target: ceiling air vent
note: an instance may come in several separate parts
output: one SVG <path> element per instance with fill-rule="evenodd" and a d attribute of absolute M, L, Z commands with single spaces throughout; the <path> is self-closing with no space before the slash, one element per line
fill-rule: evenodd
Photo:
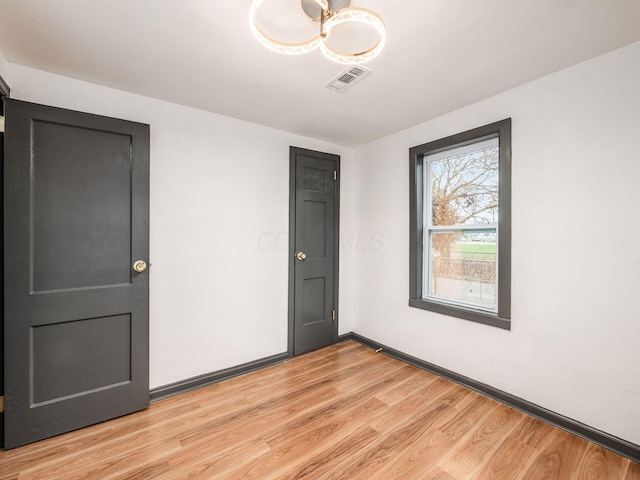
<path fill-rule="evenodd" d="M 344 71 L 339 74 L 325 85 L 328 88 L 336 92 L 342 92 L 368 75 L 372 70 L 359 65 L 352 65 Z"/>

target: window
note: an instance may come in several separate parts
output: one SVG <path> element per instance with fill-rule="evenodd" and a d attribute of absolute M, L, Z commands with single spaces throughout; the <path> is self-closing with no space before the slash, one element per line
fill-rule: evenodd
<path fill-rule="evenodd" d="M 511 118 L 411 148 L 410 153 L 410 207 L 411 211 L 410 252 L 410 306 L 416 307 L 507 329 L 510 328 L 510 261 L 511 227 L 510 216 L 511 184 Z"/>

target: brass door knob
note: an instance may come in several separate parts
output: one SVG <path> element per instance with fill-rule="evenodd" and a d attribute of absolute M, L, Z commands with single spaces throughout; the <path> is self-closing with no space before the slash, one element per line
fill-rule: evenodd
<path fill-rule="evenodd" d="M 147 266 L 146 262 L 142 260 L 138 260 L 133 264 L 133 268 L 136 272 L 141 273 L 145 271 L 147 267 Z"/>
<path fill-rule="evenodd" d="M 303 252 L 301 251 L 296 254 L 296 258 L 300 261 L 302 261 L 306 259 L 306 254 Z"/>

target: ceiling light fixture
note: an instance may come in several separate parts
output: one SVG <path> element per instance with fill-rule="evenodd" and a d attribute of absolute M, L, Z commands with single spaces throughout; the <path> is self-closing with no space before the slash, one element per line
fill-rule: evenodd
<path fill-rule="evenodd" d="M 257 19 L 259 9 L 270 0 L 252 0 L 249 12 L 249 20 L 251 31 L 261 44 L 270 49 L 279 53 L 290 54 L 300 54 L 309 52 L 319 47 L 323 54 L 332 61 L 345 64 L 364 63 L 376 57 L 384 48 L 386 37 L 385 27 L 382 18 L 373 11 L 362 8 L 350 7 L 351 0 L 300 0 L 299 4 L 304 15 L 299 17 L 303 20 L 319 23 L 319 34 L 288 43 L 274 38 L 258 25 Z M 343 51 L 335 46 L 330 46 L 328 41 L 331 33 L 337 27 L 343 29 L 356 26 L 370 27 L 379 39 L 367 49 L 356 48 L 352 51 Z M 341 37 L 345 39 L 343 30 Z"/>

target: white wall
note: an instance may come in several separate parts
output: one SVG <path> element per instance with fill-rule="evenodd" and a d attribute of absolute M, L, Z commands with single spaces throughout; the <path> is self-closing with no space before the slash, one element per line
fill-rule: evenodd
<path fill-rule="evenodd" d="M 485 383 L 629 441 L 640 444 L 640 153 L 640 42 L 560 72 L 357 149 L 356 156 L 356 228 L 370 236 L 376 232 L 385 239 L 381 248 L 359 249 L 355 254 L 356 316 L 353 323 L 354 331 L 407 353 Z M 408 151 L 410 147 L 509 117 L 513 120 L 512 331 L 507 331 L 408 307 L 409 183 Z"/>
<path fill-rule="evenodd" d="M 143 122 L 151 125 L 151 228 L 150 363 L 150 384 L 154 387 L 284 352 L 287 348 L 289 150 L 290 145 L 342 155 L 342 230 L 347 233 L 352 211 L 353 150 L 207 112 L 78 81 L 9 63 L 13 98 Z M 352 295 L 341 294 L 341 333 L 351 331 Z M 348 291 L 350 271 L 348 250 L 342 257 L 343 290 Z"/>

